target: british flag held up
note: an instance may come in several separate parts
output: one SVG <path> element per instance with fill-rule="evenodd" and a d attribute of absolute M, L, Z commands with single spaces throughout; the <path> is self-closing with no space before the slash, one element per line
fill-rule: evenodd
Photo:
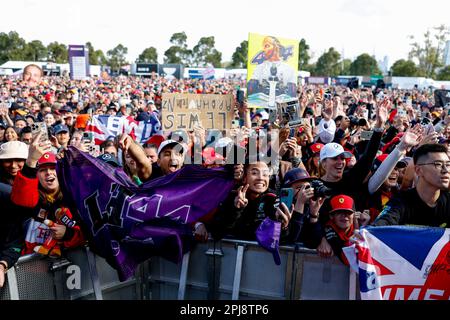
<path fill-rule="evenodd" d="M 387 227 L 370 227 L 360 230 L 361 241 L 355 244 L 356 261 L 359 274 L 361 299 L 366 300 L 449 300 L 450 296 L 450 229 L 422 227 L 398 226 L 391 226 Z M 349 249 L 345 253 L 349 257 Z"/>

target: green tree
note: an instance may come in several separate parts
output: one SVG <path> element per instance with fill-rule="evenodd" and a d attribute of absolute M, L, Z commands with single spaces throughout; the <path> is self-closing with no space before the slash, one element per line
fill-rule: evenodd
<path fill-rule="evenodd" d="M 214 36 L 208 37 L 202 37 L 192 51 L 193 53 L 193 61 L 196 66 L 201 67 L 205 67 L 208 65 L 212 65 L 215 67 L 221 67 L 221 63 L 222 55 L 215 47 L 215 43 Z"/>
<path fill-rule="evenodd" d="M 340 53 L 336 51 L 332 46 L 328 51 L 322 54 L 318 59 L 315 67 L 312 73 L 319 76 L 335 76 L 339 75 L 341 68 L 339 61 L 340 59 Z"/>
<path fill-rule="evenodd" d="M 110 50 L 107 51 L 108 63 L 107 63 L 111 68 L 112 71 L 119 71 L 122 66 L 126 64 L 127 64 L 126 58 L 125 57 L 128 52 L 128 49 L 121 44 L 119 44 L 114 48 Z"/>
<path fill-rule="evenodd" d="M 248 56 L 248 42 L 249 41 L 246 40 L 242 41 L 239 47 L 236 47 L 235 51 L 232 56 L 232 62 L 230 66 L 230 67 L 235 68 L 246 68 L 247 64 Z"/>
<path fill-rule="evenodd" d="M 18 33 L 14 31 L 12 31 L 7 34 L 2 32 L 0 35 L 0 65 L 10 60 L 24 60 L 24 54 L 26 45 L 26 41 L 20 37 Z"/>
<path fill-rule="evenodd" d="M 428 29 L 424 36 L 424 42 L 420 43 L 416 41 L 414 36 L 408 37 L 414 42 L 410 44 L 411 46 L 411 50 L 409 54 L 409 59 L 412 60 L 414 59 L 418 61 L 418 75 L 433 78 L 436 74 L 436 69 L 443 66 L 443 55 L 446 42 L 450 33 L 449 28 L 444 25 L 432 28 L 434 29 L 433 35 Z"/>
<path fill-rule="evenodd" d="M 68 50 L 66 46 L 66 45 L 59 43 L 55 41 L 56 42 L 49 43 L 47 47 L 47 57 L 48 61 L 54 62 L 57 63 L 67 63 L 68 61 Z"/>
<path fill-rule="evenodd" d="M 392 76 L 396 76 L 413 77 L 417 76 L 418 72 L 418 68 L 417 67 L 413 61 L 409 60 L 399 59 L 401 60 L 398 60 L 392 65 L 391 70 Z"/>
<path fill-rule="evenodd" d="M 88 50 L 89 54 L 89 64 L 92 65 L 105 65 L 107 64 L 107 60 L 102 50 L 95 50 L 91 42 L 87 42 L 85 45 Z"/>
<path fill-rule="evenodd" d="M 137 60 L 137 62 L 150 63 L 157 63 L 158 56 L 156 48 L 152 47 L 150 47 L 145 49 L 144 49 L 142 53 L 139 56 Z"/>
<path fill-rule="evenodd" d="M 41 61 L 46 60 L 47 56 L 47 49 L 44 45 L 40 40 L 33 40 L 25 45 L 24 51 L 23 56 L 24 54 L 24 60 L 31 61 Z"/>
<path fill-rule="evenodd" d="M 448 65 L 440 70 L 437 76 L 437 80 L 446 81 L 450 81 L 450 65 Z"/>
<path fill-rule="evenodd" d="M 298 68 L 300 70 L 308 70 L 310 66 L 309 63 L 309 59 L 310 61 L 311 57 L 308 51 L 310 48 L 305 39 L 302 38 L 299 43 L 299 49 Z"/>
<path fill-rule="evenodd" d="M 378 64 L 376 60 L 368 54 L 364 52 L 364 54 L 359 55 L 352 63 L 350 67 L 350 73 L 353 75 L 366 76 L 377 75 L 381 75 L 382 73 L 378 67 Z"/>
<path fill-rule="evenodd" d="M 170 41 L 172 45 L 169 49 L 165 50 L 164 56 L 165 54 L 164 63 L 168 63 L 183 64 L 186 66 L 190 66 L 192 58 L 192 51 L 188 49 L 187 42 L 187 36 L 185 32 L 181 32 L 177 33 L 174 33 L 171 38 Z"/>
<path fill-rule="evenodd" d="M 350 69 L 352 62 L 350 59 L 345 59 L 341 61 L 341 70 L 340 74 L 343 75 L 351 75 Z"/>

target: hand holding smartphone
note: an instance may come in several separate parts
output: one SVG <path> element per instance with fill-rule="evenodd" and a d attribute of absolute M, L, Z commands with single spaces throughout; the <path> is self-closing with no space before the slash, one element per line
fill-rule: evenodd
<path fill-rule="evenodd" d="M 41 136 L 39 142 L 44 142 L 49 140 L 47 125 L 44 123 L 46 122 L 38 122 L 31 124 L 32 136 L 33 141 L 40 132 L 41 134 Z"/>

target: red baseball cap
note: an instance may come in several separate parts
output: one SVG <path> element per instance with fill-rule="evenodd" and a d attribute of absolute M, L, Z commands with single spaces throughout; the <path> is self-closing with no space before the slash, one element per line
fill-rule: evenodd
<path fill-rule="evenodd" d="M 164 136 L 156 134 L 155 134 L 148 139 L 146 143 L 149 144 L 153 144 L 157 146 L 158 149 L 160 145 L 165 139 Z"/>
<path fill-rule="evenodd" d="M 333 213 L 337 211 L 348 211 L 353 212 L 355 211 L 354 206 L 354 202 L 352 198 L 346 195 L 338 195 L 334 197 L 333 197 L 330 202 L 332 209 L 329 213 Z"/>
<path fill-rule="evenodd" d="M 48 164 L 55 164 L 56 166 L 57 161 L 55 153 L 47 152 L 38 160 L 38 167 Z"/>
<path fill-rule="evenodd" d="M 320 153 L 321 150 L 324 146 L 325 145 L 320 143 L 316 143 L 312 145 L 311 144 L 310 148 L 313 153 Z"/>

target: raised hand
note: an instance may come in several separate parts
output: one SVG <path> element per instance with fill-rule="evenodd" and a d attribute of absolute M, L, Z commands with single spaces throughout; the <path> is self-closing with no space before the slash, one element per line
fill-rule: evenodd
<path fill-rule="evenodd" d="M 419 124 L 405 132 L 403 136 L 400 141 L 399 147 L 401 151 L 406 151 L 411 148 L 419 144 L 419 143 L 422 139 L 423 129 L 420 124 Z"/>
<path fill-rule="evenodd" d="M 29 147 L 29 153 L 26 162 L 29 167 L 34 168 L 36 167 L 37 163 L 42 156 L 46 153 L 51 151 L 51 149 L 52 145 L 50 141 L 46 141 L 40 142 L 40 140 L 42 133 L 39 133 L 33 140 Z"/>
<path fill-rule="evenodd" d="M 292 210 L 289 210 L 285 204 L 283 203 L 282 202 L 278 208 L 277 208 L 276 212 L 276 216 L 279 221 L 281 221 L 281 225 L 282 229 L 286 230 L 292 217 Z"/>
<path fill-rule="evenodd" d="M 246 197 L 246 193 L 249 187 L 249 184 L 247 184 L 247 185 L 239 187 L 237 191 L 238 191 L 237 195 L 234 201 L 234 204 L 236 208 L 241 209 L 246 207 L 248 203 L 248 199 Z"/>
<path fill-rule="evenodd" d="M 388 118 L 388 108 L 390 104 L 390 101 L 386 99 L 385 99 L 377 106 L 376 115 L 376 127 L 378 128 L 382 128 L 385 124 Z"/>

